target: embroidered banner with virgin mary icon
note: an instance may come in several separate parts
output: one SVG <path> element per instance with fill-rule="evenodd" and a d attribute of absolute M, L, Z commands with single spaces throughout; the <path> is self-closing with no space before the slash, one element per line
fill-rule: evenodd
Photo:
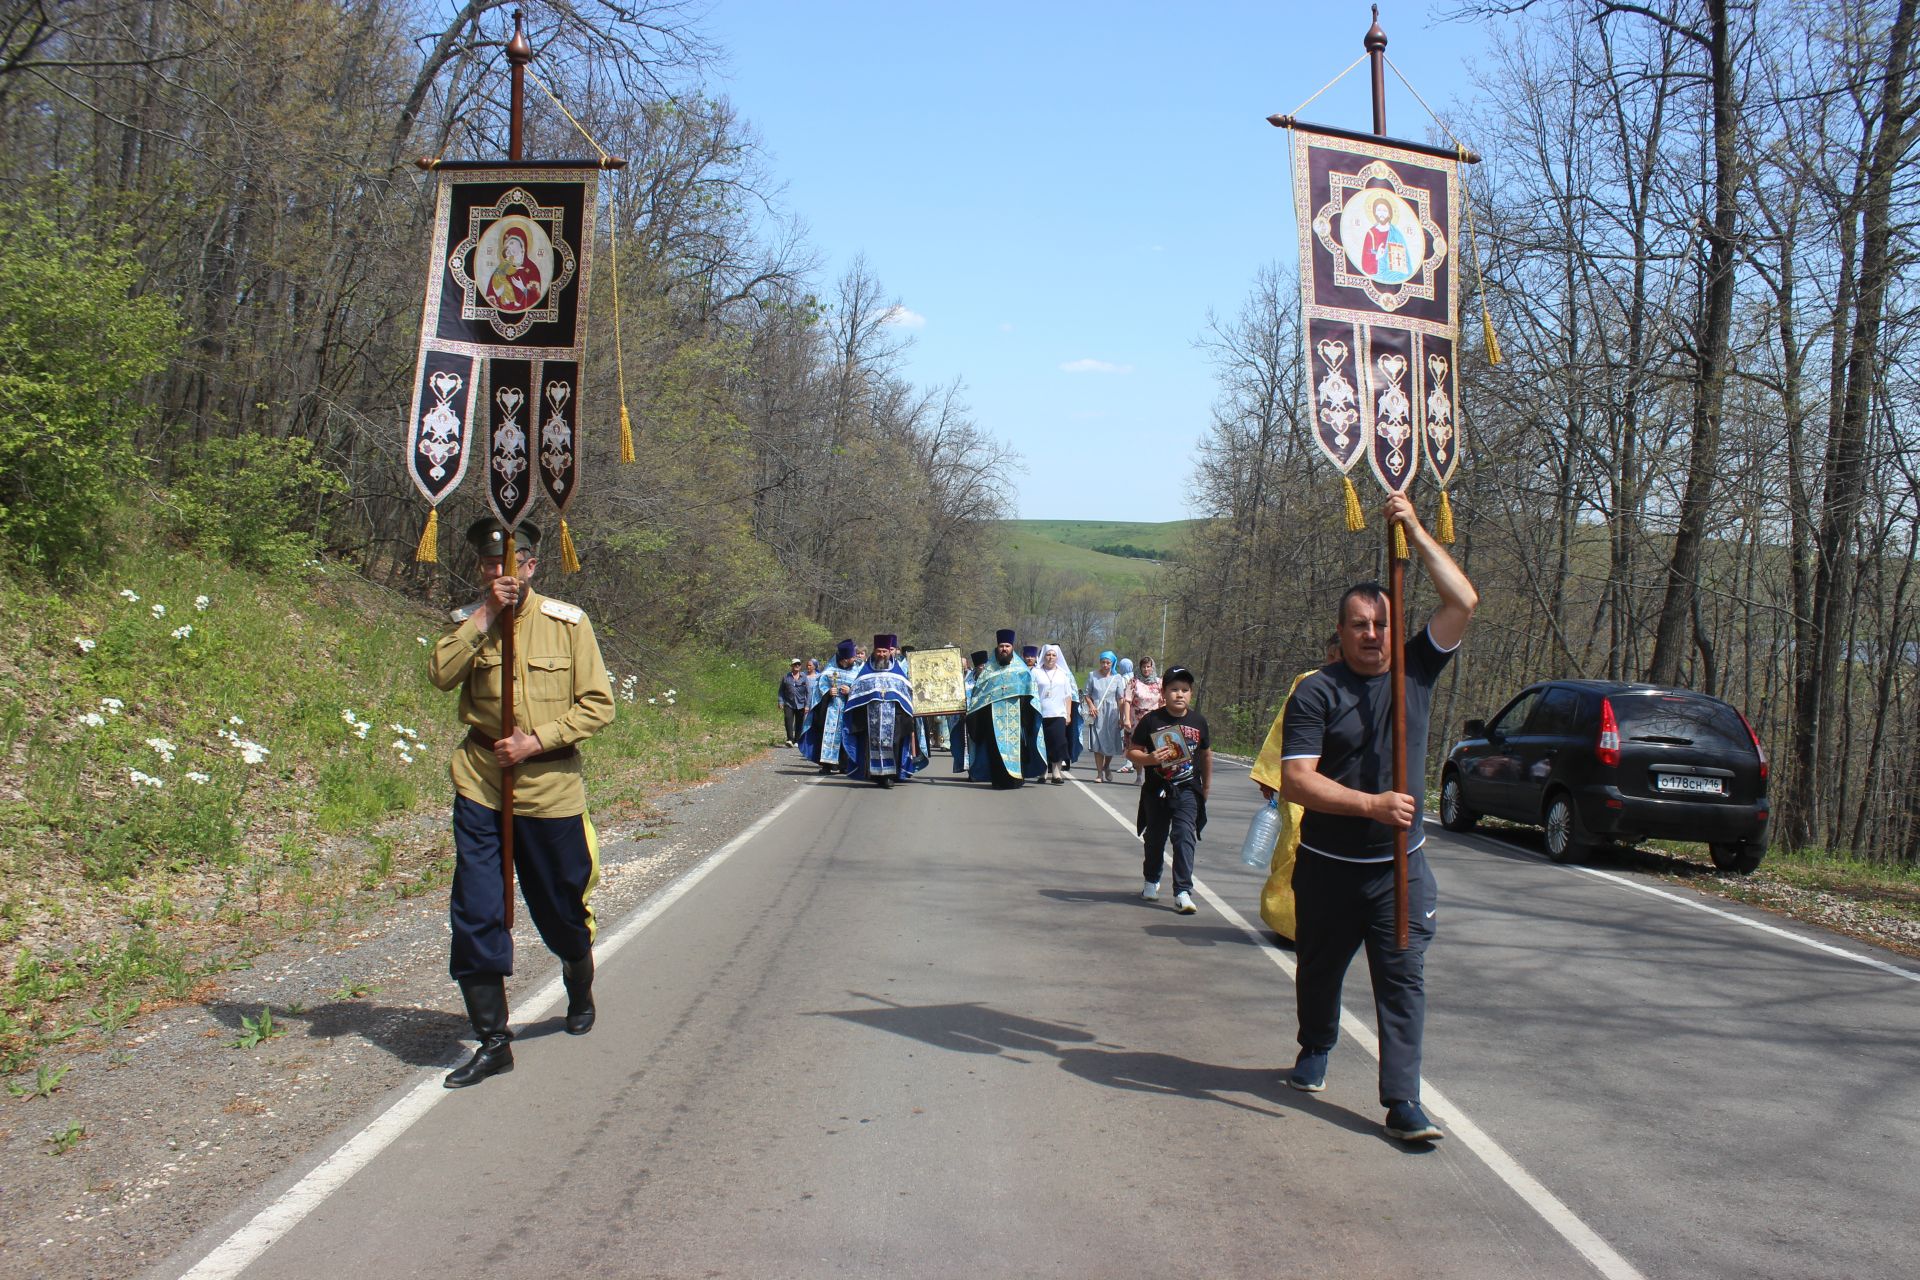
<path fill-rule="evenodd" d="M 579 487 L 580 372 L 584 357 L 592 216 L 597 194 L 599 168 L 571 161 L 490 165 L 465 162 L 441 163 L 415 386 L 407 440 L 408 474 L 435 508 L 458 486 L 474 453 L 483 469 L 489 507 L 508 528 L 518 526 L 543 488 L 562 516 Z M 418 559 L 433 560 L 437 511 L 421 540 Z M 476 449 L 476 433 L 484 431 L 485 445 Z"/>
<path fill-rule="evenodd" d="M 1458 296 L 1453 225 L 1458 193 L 1456 155 L 1416 144 L 1368 139 L 1295 121 L 1294 184 L 1299 239 L 1303 338 L 1311 374 L 1308 399 L 1315 442 L 1345 475 L 1364 458 L 1388 492 L 1406 492 L 1425 457 L 1443 486 L 1451 477 L 1458 458 L 1455 353 Z"/>

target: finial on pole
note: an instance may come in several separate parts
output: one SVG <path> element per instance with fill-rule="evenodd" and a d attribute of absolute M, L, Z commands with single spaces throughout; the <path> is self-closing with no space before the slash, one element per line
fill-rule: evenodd
<path fill-rule="evenodd" d="M 508 158 L 512 163 L 523 160 L 524 97 L 524 69 L 533 58 L 533 50 L 523 31 L 522 10 L 514 9 L 514 33 L 504 51 L 510 70 L 510 112 Z"/>
<path fill-rule="evenodd" d="M 1373 22 L 1363 40 L 1363 47 L 1370 56 L 1372 79 L 1373 117 L 1373 133 L 1378 136 L 1386 135 L 1385 90 L 1385 53 L 1388 43 L 1386 34 L 1379 23 L 1379 9 L 1377 4 L 1372 6 Z"/>
<path fill-rule="evenodd" d="M 510 64 L 524 66 L 532 60 L 533 50 L 525 35 L 523 27 L 523 12 L 516 8 L 513 12 L 514 33 L 505 50 L 507 59 Z"/>

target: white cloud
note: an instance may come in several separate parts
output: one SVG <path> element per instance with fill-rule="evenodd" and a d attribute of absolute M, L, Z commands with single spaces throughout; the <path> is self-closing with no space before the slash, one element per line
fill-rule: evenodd
<path fill-rule="evenodd" d="M 1084 358 L 1063 363 L 1059 367 L 1062 371 L 1070 373 L 1127 374 L 1133 372 L 1133 366 L 1090 358 Z"/>
<path fill-rule="evenodd" d="M 881 323 L 913 329 L 923 329 L 927 322 L 926 317 L 903 306 L 895 305 L 887 310 L 882 317 Z"/>

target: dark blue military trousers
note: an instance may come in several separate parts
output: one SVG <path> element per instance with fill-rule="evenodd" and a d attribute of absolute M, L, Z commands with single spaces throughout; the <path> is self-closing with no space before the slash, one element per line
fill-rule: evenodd
<path fill-rule="evenodd" d="M 599 877 L 597 840 L 589 818 L 584 814 L 561 818 L 514 816 L 514 870 L 522 898 L 545 945 L 563 960 L 578 960 L 590 952 L 596 927 L 588 899 Z M 450 974 L 455 980 L 513 973 L 513 944 L 505 919 L 499 812 L 462 796 L 455 796 L 453 820 L 456 860 L 450 900 L 451 945 Z"/>
<path fill-rule="evenodd" d="M 1380 1051 L 1379 1093 L 1384 1106 L 1400 1100 L 1418 1100 L 1425 1008 L 1424 955 L 1435 934 L 1436 886 L 1422 848 L 1408 854 L 1409 947 L 1396 950 L 1393 863 L 1354 863 L 1321 856 L 1302 848 L 1292 874 L 1297 910 L 1297 972 L 1298 1042 L 1304 1050 L 1329 1051 L 1337 1041 L 1341 990 L 1346 972 L 1358 948 L 1365 947 L 1374 992 Z"/>

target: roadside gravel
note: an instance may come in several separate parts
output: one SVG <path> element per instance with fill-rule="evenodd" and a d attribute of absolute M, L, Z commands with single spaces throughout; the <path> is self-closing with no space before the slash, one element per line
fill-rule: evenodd
<path fill-rule="evenodd" d="M 0 1276 L 60 1279 L 136 1275 L 173 1255 L 195 1232 L 220 1219 L 276 1175 L 364 1120 L 381 1097 L 423 1068 L 463 1059 L 469 1033 L 456 989 L 446 975 L 447 928 L 445 890 L 395 905 L 346 934 L 293 940 L 261 956 L 190 1003 L 144 1015 L 121 1033 L 118 1045 L 69 1057 L 72 1071 L 50 1097 L 13 1097 L 0 1104 Z M 638 829 L 602 832 L 602 880 L 593 901 L 603 933 L 767 811 L 813 771 L 784 751 L 765 753 L 696 787 L 653 799 L 654 814 Z M 514 930 L 520 971 L 509 983 L 509 1000 L 550 980 L 558 968 L 521 910 Z M 284 1033 L 250 1048 L 236 1047 L 244 1018 L 257 1019 L 264 1005 Z M 61 1153 L 52 1138 L 78 1124 L 86 1134 Z"/>

